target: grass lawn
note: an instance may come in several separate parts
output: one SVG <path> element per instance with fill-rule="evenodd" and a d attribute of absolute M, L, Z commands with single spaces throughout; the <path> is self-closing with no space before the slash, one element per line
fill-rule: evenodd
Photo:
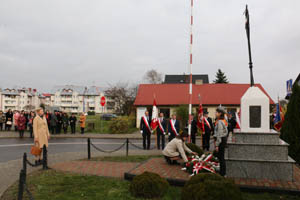
<path fill-rule="evenodd" d="M 129 156 L 127 157 L 121 156 L 111 156 L 91 158 L 91 161 L 103 161 L 120 162 L 136 162 L 140 163 L 145 161 L 151 158 L 156 157 L 164 157 L 161 155 L 137 155 L 133 156 Z"/>
<path fill-rule="evenodd" d="M 111 121 L 107 121 L 100 119 L 100 115 L 87 115 L 86 121 L 86 125 L 85 132 L 88 133 L 111 133 L 109 129 L 109 125 Z M 94 123 L 95 125 L 95 129 L 93 130 L 89 130 L 88 125 L 90 123 Z M 128 133 L 132 133 L 138 130 L 137 128 L 133 127 L 131 127 L 128 132 Z M 80 132 L 80 126 L 78 122 L 76 125 L 76 131 L 79 132 Z M 68 133 L 72 132 L 71 131 L 70 125 L 68 128 Z M 79 121 L 79 116 L 75 116 L 77 117 L 77 121 Z"/>
<path fill-rule="evenodd" d="M 27 177 L 27 184 L 33 195 L 34 199 L 39 200 L 99 200 L 103 199 L 108 200 L 134 200 L 138 199 L 131 196 L 128 191 L 130 182 L 118 179 L 100 177 L 96 176 L 87 176 L 56 172 L 52 170 L 42 171 L 35 172 Z M 272 194 L 267 193 L 261 194 L 243 193 L 243 200 L 300 200 L 300 197 L 295 196 Z M 161 200 L 179 200 L 181 197 L 181 188 L 171 186 L 166 195 Z M 1 200 L 14 200 L 17 196 L 17 182 L 3 194 Z M 24 198 L 25 200 L 29 199 L 25 193 Z"/>

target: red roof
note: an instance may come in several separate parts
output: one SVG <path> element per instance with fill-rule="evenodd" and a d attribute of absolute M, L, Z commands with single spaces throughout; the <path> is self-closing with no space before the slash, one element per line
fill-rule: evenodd
<path fill-rule="evenodd" d="M 189 104 L 189 97 L 188 92 L 189 88 L 189 84 L 140 84 L 138 90 L 137 95 L 134 104 L 136 106 L 141 106 L 152 105 L 154 96 L 155 95 L 157 105 L 172 105 Z M 240 105 L 240 100 L 243 95 L 250 86 L 249 84 L 205 84 L 201 85 L 193 85 L 192 105 L 199 105 L 198 93 L 201 95 L 202 104 L 207 105 Z M 268 96 L 270 100 L 270 104 L 274 104 L 274 102 L 264 89 L 259 83 L 254 85 L 258 87 Z"/>
<path fill-rule="evenodd" d="M 47 93 L 43 93 L 42 95 L 46 97 L 51 97 L 51 94 Z"/>

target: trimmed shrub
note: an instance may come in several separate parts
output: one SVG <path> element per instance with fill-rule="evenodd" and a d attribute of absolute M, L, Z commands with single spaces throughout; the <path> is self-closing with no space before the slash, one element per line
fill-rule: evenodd
<path fill-rule="evenodd" d="M 123 133 L 127 133 L 129 129 L 129 121 L 128 117 L 118 117 L 113 119 L 112 119 L 109 124 L 109 128 L 110 132 L 116 134 Z"/>
<path fill-rule="evenodd" d="M 95 112 L 93 111 L 88 111 L 87 114 L 90 115 L 95 115 Z"/>
<path fill-rule="evenodd" d="M 294 84 L 292 94 L 289 101 L 287 108 L 287 111 L 284 117 L 284 121 L 281 129 L 281 133 L 280 137 L 289 144 L 289 155 L 298 163 L 300 163 L 300 110 L 300 87 L 298 84 Z"/>
<path fill-rule="evenodd" d="M 146 198 L 159 198 L 164 196 L 167 191 L 169 187 L 169 183 L 164 179 L 162 178 L 157 174 L 149 172 L 144 172 L 144 173 L 135 177 L 134 178 L 130 185 L 129 192 L 130 190 L 131 195 L 135 197 Z"/>
<path fill-rule="evenodd" d="M 192 143 L 187 143 L 186 146 L 194 152 L 198 153 L 199 157 L 200 156 L 204 153 L 202 149 L 198 146 Z"/>
<path fill-rule="evenodd" d="M 242 194 L 238 187 L 234 184 L 233 180 L 229 179 L 226 179 L 219 175 L 210 173 L 201 173 L 197 175 L 192 177 L 185 185 L 182 191 L 182 195 L 181 199 L 184 200 L 188 199 L 191 200 L 204 200 L 202 199 L 209 200 L 238 200 L 242 199 Z"/>

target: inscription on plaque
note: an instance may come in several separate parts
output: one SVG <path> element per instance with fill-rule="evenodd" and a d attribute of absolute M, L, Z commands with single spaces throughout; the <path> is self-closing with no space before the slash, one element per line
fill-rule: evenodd
<path fill-rule="evenodd" d="M 250 117 L 249 115 L 250 124 L 250 128 L 260 128 L 261 126 L 261 106 L 251 106 L 249 107 L 249 111 Z"/>

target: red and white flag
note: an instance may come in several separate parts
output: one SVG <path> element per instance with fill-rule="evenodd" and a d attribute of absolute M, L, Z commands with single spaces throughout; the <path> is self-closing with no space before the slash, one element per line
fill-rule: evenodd
<path fill-rule="evenodd" d="M 198 116 L 197 125 L 200 130 L 204 131 L 204 125 L 203 114 L 203 110 L 202 103 L 199 104 Z"/>
<path fill-rule="evenodd" d="M 158 127 L 159 123 L 158 118 L 158 109 L 156 105 L 156 101 L 154 97 L 153 105 L 152 114 L 151 129 L 154 130 Z"/>
<path fill-rule="evenodd" d="M 236 121 L 237 123 L 236 122 L 236 127 L 234 128 L 238 129 L 241 129 L 240 116 L 240 111 L 239 113 L 235 112 Z"/>

